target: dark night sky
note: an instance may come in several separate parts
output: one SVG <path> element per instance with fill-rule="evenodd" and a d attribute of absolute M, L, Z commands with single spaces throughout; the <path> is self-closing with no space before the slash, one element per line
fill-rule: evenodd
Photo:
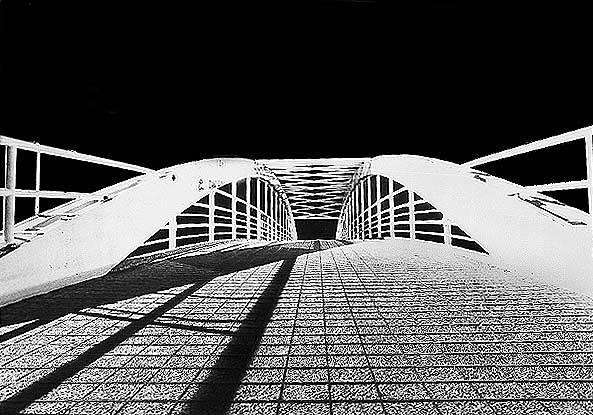
<path fill-rule="evenodd" d="M 425 155 L 460 162 L 530 141 L 593 124 L 588 43 L 591 11 L 564 1 L 561 9 L 522 1 L 520 6 L 498 2 L 421 2 L 403 6 L 397 2 L 353 3 L 328 1 L 224 2 L 52 0 L 34 1 L 1 0 L 0 5 L 0 134 L 158 168 L 213 156 L 274 157 L 365 156 L 408 153 Z M 535 183 L 559 170 L 560 179 L 582 178 L 581 152 L 569 147 L 541 156 L 532 156 L 491 168 L 491 172 L 524 184 Z M 564 199 L 582 207 L 584 195 Z M 82 186 L 93 190 L 86 174 Z"/>

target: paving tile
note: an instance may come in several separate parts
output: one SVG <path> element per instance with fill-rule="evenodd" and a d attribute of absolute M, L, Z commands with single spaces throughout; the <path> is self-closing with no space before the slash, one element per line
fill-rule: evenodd
<path fill-rule="evenodd" d="M 235 403 L 229 408 L 228 415 L 266 415 L 276 413 L 276 409 L 279 404 L 273 403 L 257 403 Z"/>
<path fill-rule="evenodd" d="M 355 401 L 378 400 L 379 396 L 376 384 L 331 384 L 331 397 L 332 401 Z"/>
<path fill-rule="evenodd" d="M 285 381 L 293 383 L 310 382 L 328 382 L 329 378 L 329 373 L 328 369 L 324 368 L 295 369 L 289 368 L 286 372 L 286 376 Z"/>
<path fill-rule="evenodd" d="M 360 403 L 356 402 L 344 403 L 336 403 L 332 402 L 332 413 L 335 415 L 370 415 L 383 414 L 384 412 L 381 403 Z"/>
<path fill-rule="evenodd" d="M 301 401 L 329 400 L 329 388 L 327 384 L 286 384 L 282 393 L 282 399 L 286 401 L 294 400 Z"/>
<path fill-rule="evenodd" d="M 118 413 L 118 415 L 135 415 L 140 414 L 163 415 L 168 415 L 173 408 L 175 407 L 175 403 L 165 402 L 128 402 L 122 407 Z"/>
<path fill-rule="evenodd" d="M 443 415 L 451 415 L 455 414 L 464 415 L 478 415 L 482 414 L 487 415 L 493 415 L 496 413 L 494 411 L 487 402 L 469 401 L 463 402 L 437 402 L 436 405 L 439 411 Z"/>
<path fill-rule="evenodd" d="M 546 414 L 593 413 L 593 301 L 546 285 L 530 276 L 515 275 L 456 252 L 438 256 L 438 247 L 427 245 L 425 250 L 391 241 L 383 243 L 360 243 L 299 256 L 275 304 L 261 296 L 279 268 L 281 261 L 253 267 L 257 256 L 243 257 L 240 271 L 206 278 L 198 290 L 150 323 L 143 326 L 110 349 L 99 351 L 53 390 L 24 406 L 24 413 L 129 413 L 140 414 L 188 412 L 188 400 L 212 401 L 222 397 L 230 406 L 230 413 L 377 414 Z M 189 261 L 164 261 L 52 292 L 54 307 L 79 296 L 109 297 L 109 290 L 120 292 L 140 290 L 139 294 L 60 314 L 54 320 L 0 344 L 0 398 L 6 399 L 49 375 L 111 337 L 210 274 Z M 251 313 L 263 305 L 272 304 L 266 318 Z M 159 287 L 151 292 L 141 292 L 150 283 Z M 0 312 L 11 312 L 11 305 Z M 262 250 L 261 259 L 270 253 Z"/>
<path fill-rule="evenodd" d="M 330 403 L 281 403 L 279 409 L 279 413 L 283 414 L 298 415 L 330 415 Z"/>
<path fill-rule="evenodd" d="M 73 402 L 34 402 L 27 407 L 20 413 L 25 414 L 58 414 L 67 413 L 70 407 L 71 407 L 77 404 Z"/>
<path fill-rule="evenodd" d="M 245 384 L 240 386 L 235 397 L 235 401 L 252 401 L 254 400 L 259 401 L 263 400 L 268 401 L 275 401 L 280 398 L 281 384 L 279 383 L 277 384 Z"/>
<path fill-rule="evenodd" d="M 390 415 L 441 415 L 437 408 L 435 404 L 430 402 L 405 402 L 399 403 L 385 402 L 384 404 L 385 414 Z"/>

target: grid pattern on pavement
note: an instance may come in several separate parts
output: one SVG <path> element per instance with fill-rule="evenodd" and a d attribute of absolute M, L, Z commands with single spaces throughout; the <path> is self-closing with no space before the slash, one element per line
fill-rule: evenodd
<path fill-rule="evenodd" d="M 593 303 L 589 299 L 482 262 L 479 255 L 425 242 L 403 241 L 376 241 L 349 245 L 327 242 L 302 242 L 271 245 L 200 257 L 183 257 L 120 272 L 88 284 L 73 286 L 47 295 L 44 313 L 38 313 L 43 323 L 21 333 L 18 326 L 28 327 L 30 315 L 17 319 L 14 315 L 27 310 L 18 304 L 0 310 L 13 325 L 3 325 L 0 347 L 0 399 L 12 400 L 21 413 L 120 414 L 138 413 L 325 414 L 497 414 L 520 413 L 557 414 L 593 413 Z M 105 289 L 130 290 L 126 298 L 101 294 Z M 75 293 L 87 299 L 72 311 Z M 61 300 L 71 305 L 58 313 L 53 310 Z M 104 299 L 88 308 L 88 299 L 103 295 Z"/>

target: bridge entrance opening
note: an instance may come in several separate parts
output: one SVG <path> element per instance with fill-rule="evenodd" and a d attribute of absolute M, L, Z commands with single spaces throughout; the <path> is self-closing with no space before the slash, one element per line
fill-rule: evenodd
<path fill-rule="evenodd" d="M 299 240 L 309 240 L 318 239 L 331 240 L 335 239 L 338 221 L 339 220 L 327 219 L 296 219 L 295 222 L 297 234 Z"/>

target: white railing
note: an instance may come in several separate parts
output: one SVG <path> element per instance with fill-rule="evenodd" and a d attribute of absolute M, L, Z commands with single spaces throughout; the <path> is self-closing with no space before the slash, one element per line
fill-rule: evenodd
<path fill-rule="evenodd" d="M 40 199 L 52 198 L 65 199 L 75 199 L 87 196 L 92 193 L 52 191 L 41 190 L 41 155 L 48 155 L 111 167 L 118 168 L 139 173 L 148 173 L 154 170 L 132 164 L 80 153 L 70 150 L 66 150 L 21 140 L 11 138 L 0 135 L 0 146 L 5 146 L 4 175 L 5 185 L 0 190 L 0 195 L 3 200 L 3 226 L 4 242 L 8 245 L 14 244 L 15 240 L 14 234 L 15 218 L 15 198 L 35 198 L 34 215 L 40 215 Z M 16 189 L 16 171 L 18 150 L 36 153 L 35 189 Z"/>
<path fill-rule="evenodd" d="M 529 186 L 525 187 L 538 192 L 580 189 L 588 189 L 589 228 L 592 236 L 592 254 L 593 252 L 593 150 L 593 126 L 588 126 L 583 128 L 537 141 L 499 152 L 464 163 L 462 166 L 469 167 L 473 167 L 527 153 L 578 140 L 584 139 L 585 143 L 585 150 L 587 174 L 586 179 L 566 182 L 561 182 Z"/>

